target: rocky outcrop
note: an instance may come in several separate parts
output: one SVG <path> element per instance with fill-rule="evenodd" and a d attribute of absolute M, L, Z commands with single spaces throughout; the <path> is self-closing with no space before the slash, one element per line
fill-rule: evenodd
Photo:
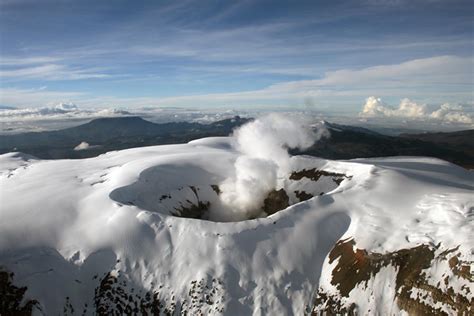
<path fill-rule="evenodd" d="M 382 293 L 374 293 L 370 286 L 370 281 L 375 278 L 382 268 L 392 266 L 396 272 L 394 296 L 391 301 L 396 303 L 398 308 L 407 312 L 411 315 L 470 315 L 474 310 L 474 303 L 467 283 L 473 281 L 473 277 L 470 267 L 474 263 L 460 260 L 461 254 L 457 248 L 441 251 L 438 247 L 424 244 L 415 247 L 382 254 L 359 249 L 353 239 L 346 239 L 338 242 L 329 254 L 329 263 L 332 267 L 331 282 L 338 294 L 323 287 L 319 289 L 314 303 L 313 315 L 319 315 L 323 313 L 333 314 L 338 313 L 351 315 L 360 313 L 358 309 L 360 301 L 356 300 L 351 294 L 356 288 L 365 290 L 367 295 L 366 301 L 373 300 Z M 443 273 L 436 280 L 438 273 L 431 273 L 433 269 L 444 269 Z"/>
<path fill-rule="evenodd" d="M 165 285 L 159 285 L 147 290 L 132 287 L 127 278 L 116 271 L 111 271 L 103 277 L 95 291 L 94 302 L 94 314 L 99 315 L 192 315 L 220 314 L 224 312 L 222 304 L 225 299 L 223 294 L 224 290 L 221 281 L 217 279 L 206 279 L 194 280 L 189 283 L 187 287 L 187 293 L 183 297 L 179 297 Z"/>
<path fill-rule="evenodd" d="M 267 196 L 264 201 L 263 209 L 262 210 L 268 215 L 270 215 L 287 208 L 290 204 L 289 203 L 289 198 L 285 190 L 283 188 L 279 190 L 274 190 L 270 192 Z"/>
<path fill-rule="evenodd" d="M 14 280 L 14 273 L 6 271 L 0 267 L 0 315 L 31 315 L 34 307 L 39 308 L 39 303 L 35 300 L 31 300 L 25 299 L 25 292 L 27 291 L 27 287 L 18 287 L 13 284 Z"/>
<path fill-rule="evenodd" d="M 322 177 L 331 177 L 334 182 L 338 185 L 345 179 L 351 179 L 351 177 L 344 174 L 325 171 L 326 170 L 321 170 L 314 168 L 312 169 L 304 169 L 300 171 L 294 171 L 290 176 L 290 180 L 300 180 L 304 178 L 307 178 L 311 180 L 316 182 L 317 181 Z"/>

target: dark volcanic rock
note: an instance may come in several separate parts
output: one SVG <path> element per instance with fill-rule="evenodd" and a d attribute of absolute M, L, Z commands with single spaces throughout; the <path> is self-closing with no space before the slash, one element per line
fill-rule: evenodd
<path fill-rule="evenodd" d="M 216 278 L 210 278 L 191 281 L 188 287 L 187 295 L 180 297 L 176 296 L 173 291 L 162 293 L 162 289 L 170 288 L 162 284 L 149 290 L 137 288 L 129 281 L 128 277 L 123 276 L 116 271 L 109 271 L 100 282 L 99 286 L 95 289 L 93 314 L 98 315 L 196 315 L 222 314 L 224 311 L 222 303 L 225 299 L 222 281 Z M 88 314 L 89 310 L 84 310 L 84 314 Z"/>
<path fill-rule="evenodd" d="M 338 185 L 345 179 L 349 179 L 352 177 L 349 177 L 343 174 L 330 172 L 314 168 L 312 169 L 304 169 L 300 171 L 296 171 L 291 174 L 290 177 L 291 180 L 300 180 L 306 177 L 307 178 L 313 181 L 317 181 L 322 177 L 331 177 L 334 182 Z"/>
<path fill-rule="evenodd" d="M 27 289 L 26 287 L 18 287 L 13 284 L 14 273 L 10 273 L 6 271 L 0 269 L 0 315 L 31 315 L 34 307 L 39 308 L 39 303 L 35 300 L 28 300 L 24 301 L 24 296 Z"/>
<path fill-rule="evenodd" d="M 206 202 L 198 201 L 198 203 L 196 204 L 192 204 L 186 207 L 184 206 L 178 207 L 180 208 L 175 208 L 176 210 L 177 211 L 172 214 L 174 216 L 187 218 L 200 219 L 205 219 L 210 207 L 210 202 Z"/>
<path fill-rule="evenodd" d="M 308 200 L 313 197 L 313 195 L 304 191 L 298 191 L 298 190 L 294 192 L 296 196 L 300 201 L 300 202 Z"/>
<path fill-rule="evenodd" d="M 275 190 L 271 191 L 265 199 L 264 202 L 263 210 L 266 214 L 270 215 L 287 208 L 290 204 L 289 203 L 289 198 L 285 190 L 284 189 L 277 190 Z"/>

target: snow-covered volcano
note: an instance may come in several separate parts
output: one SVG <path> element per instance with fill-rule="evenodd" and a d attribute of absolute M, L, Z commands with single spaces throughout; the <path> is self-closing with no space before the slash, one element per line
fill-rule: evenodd
<path fill-rule="evenodd" d="M 18 153 L 0 155 L 0 281 L 5 295 L 1 307 L 47 315 L 68 314 L 156 314 L 299 315 L 321 311 L 353 311 L 363 314 L 391 314 L 431 310 L 449 313 L 471 309 L 474 290 L 472 275 L 473 249 L 474 178 L 471 172 L 438 159 L 407 157 L 342 161 L 330 161 L 304 156 L 291 157 L 285 173 L 278 173 L 275 187 L 262 197 L 261 208 L 237 217 L 221 216 L 223 183 L 235 175 L 235 164 L 240 154 L 232 137 L 202 139 L 185 144 L 138 148 L 108 153 L 94 158 L 78 160 L 40 160 Z"/>

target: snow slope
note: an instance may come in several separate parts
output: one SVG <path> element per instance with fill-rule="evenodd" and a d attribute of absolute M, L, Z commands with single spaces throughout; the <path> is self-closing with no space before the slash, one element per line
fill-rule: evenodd
<path fill-rule="evenodd" d="M 107 153 L 94 158 L 78 160 L 40 160 L 18 153 L 0 155 L 0 270 L 14 272 L 13 283 L 19 287 L 27 286 L 23 301 L 38 300 L 33 310 L 36 314 L 85 314 L 120 312 L 128 308 L 133 314 L 151 310 L 151 301 L 159 302 L 161 312 L 243 315 L 303 314 L 312 311 L 314 296 L 319 284 L 335 296 L 338 289 L 331 282 L 331 271 L 336 262 L 329 263 L 327 255 L 339 239 L 354 238 L 355 247 L 379 253 L 390 252 L 423 244 L 436 245 L 443 249 L 459 248 L 460 260 L 473 262 L 474 234 L 474 180 L 473 173 L 438 159 L 406 157 L 344 161 L 328 161 L 311 157 L 291 157 L 292 171 L 315 169 L 346 175 L 339 185 L 325 176 L 316 181 L 278 176 L 278 186 L 288 192 L 291 206 L 270 216 L 236 222 L 219 222 L 219 196 L 212 187 L 233 176 L 237 152 L 231 138 L 219 137 L 202 139 L 185 144 L 137 148 Z M 207 220 L 177 217 L 176 208 L 196 204 L 199 199 L 211 203 Z M 378 299 L 374 297 L 371 305 L 360 304 L 362 309 L 377 308 L 381 314 L 399 313 L 392 292 Z M 390 265 L 370 280 L 372 289 L 383 291 L 386 282 L 390 282 L 397 270 Z M 301 188 L 315 196 L 300 203 L 293 192 Z M 351 300 L 360 300 L 368 288 L 359 288 L 351 292 Z M 474 293 L 472 282 L 457 281 L 459 286 L 466 286 Z M 440 278 L 441 272 L 432 269 L 433 278 Z"/>

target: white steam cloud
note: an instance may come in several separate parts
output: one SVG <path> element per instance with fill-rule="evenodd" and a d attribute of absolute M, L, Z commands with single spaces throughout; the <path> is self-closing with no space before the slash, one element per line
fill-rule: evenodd
<path fill-rule="evenodd" d="M 288 177 L 290 170 L 290 157 L 287 149 L 295 148 L 304 149 L 309 147 L 322 137 L 329 133 L 324 127 L 312 128 L 309 124 L 295 118 L 290 118 L 280 115 L 273 114 L 258 119 L 247 124 L 236 130 L 233 135 L 237 150 L 242 154 L 235 160 L 235 175 L 221 183 L 220 188 L 222 192 L 220 196 L 222 204 L 221 214 L 236 220 L 257 216 L 261 213 L 263 202 L 270 191 L 278 188 L 278 178 Z"/>

